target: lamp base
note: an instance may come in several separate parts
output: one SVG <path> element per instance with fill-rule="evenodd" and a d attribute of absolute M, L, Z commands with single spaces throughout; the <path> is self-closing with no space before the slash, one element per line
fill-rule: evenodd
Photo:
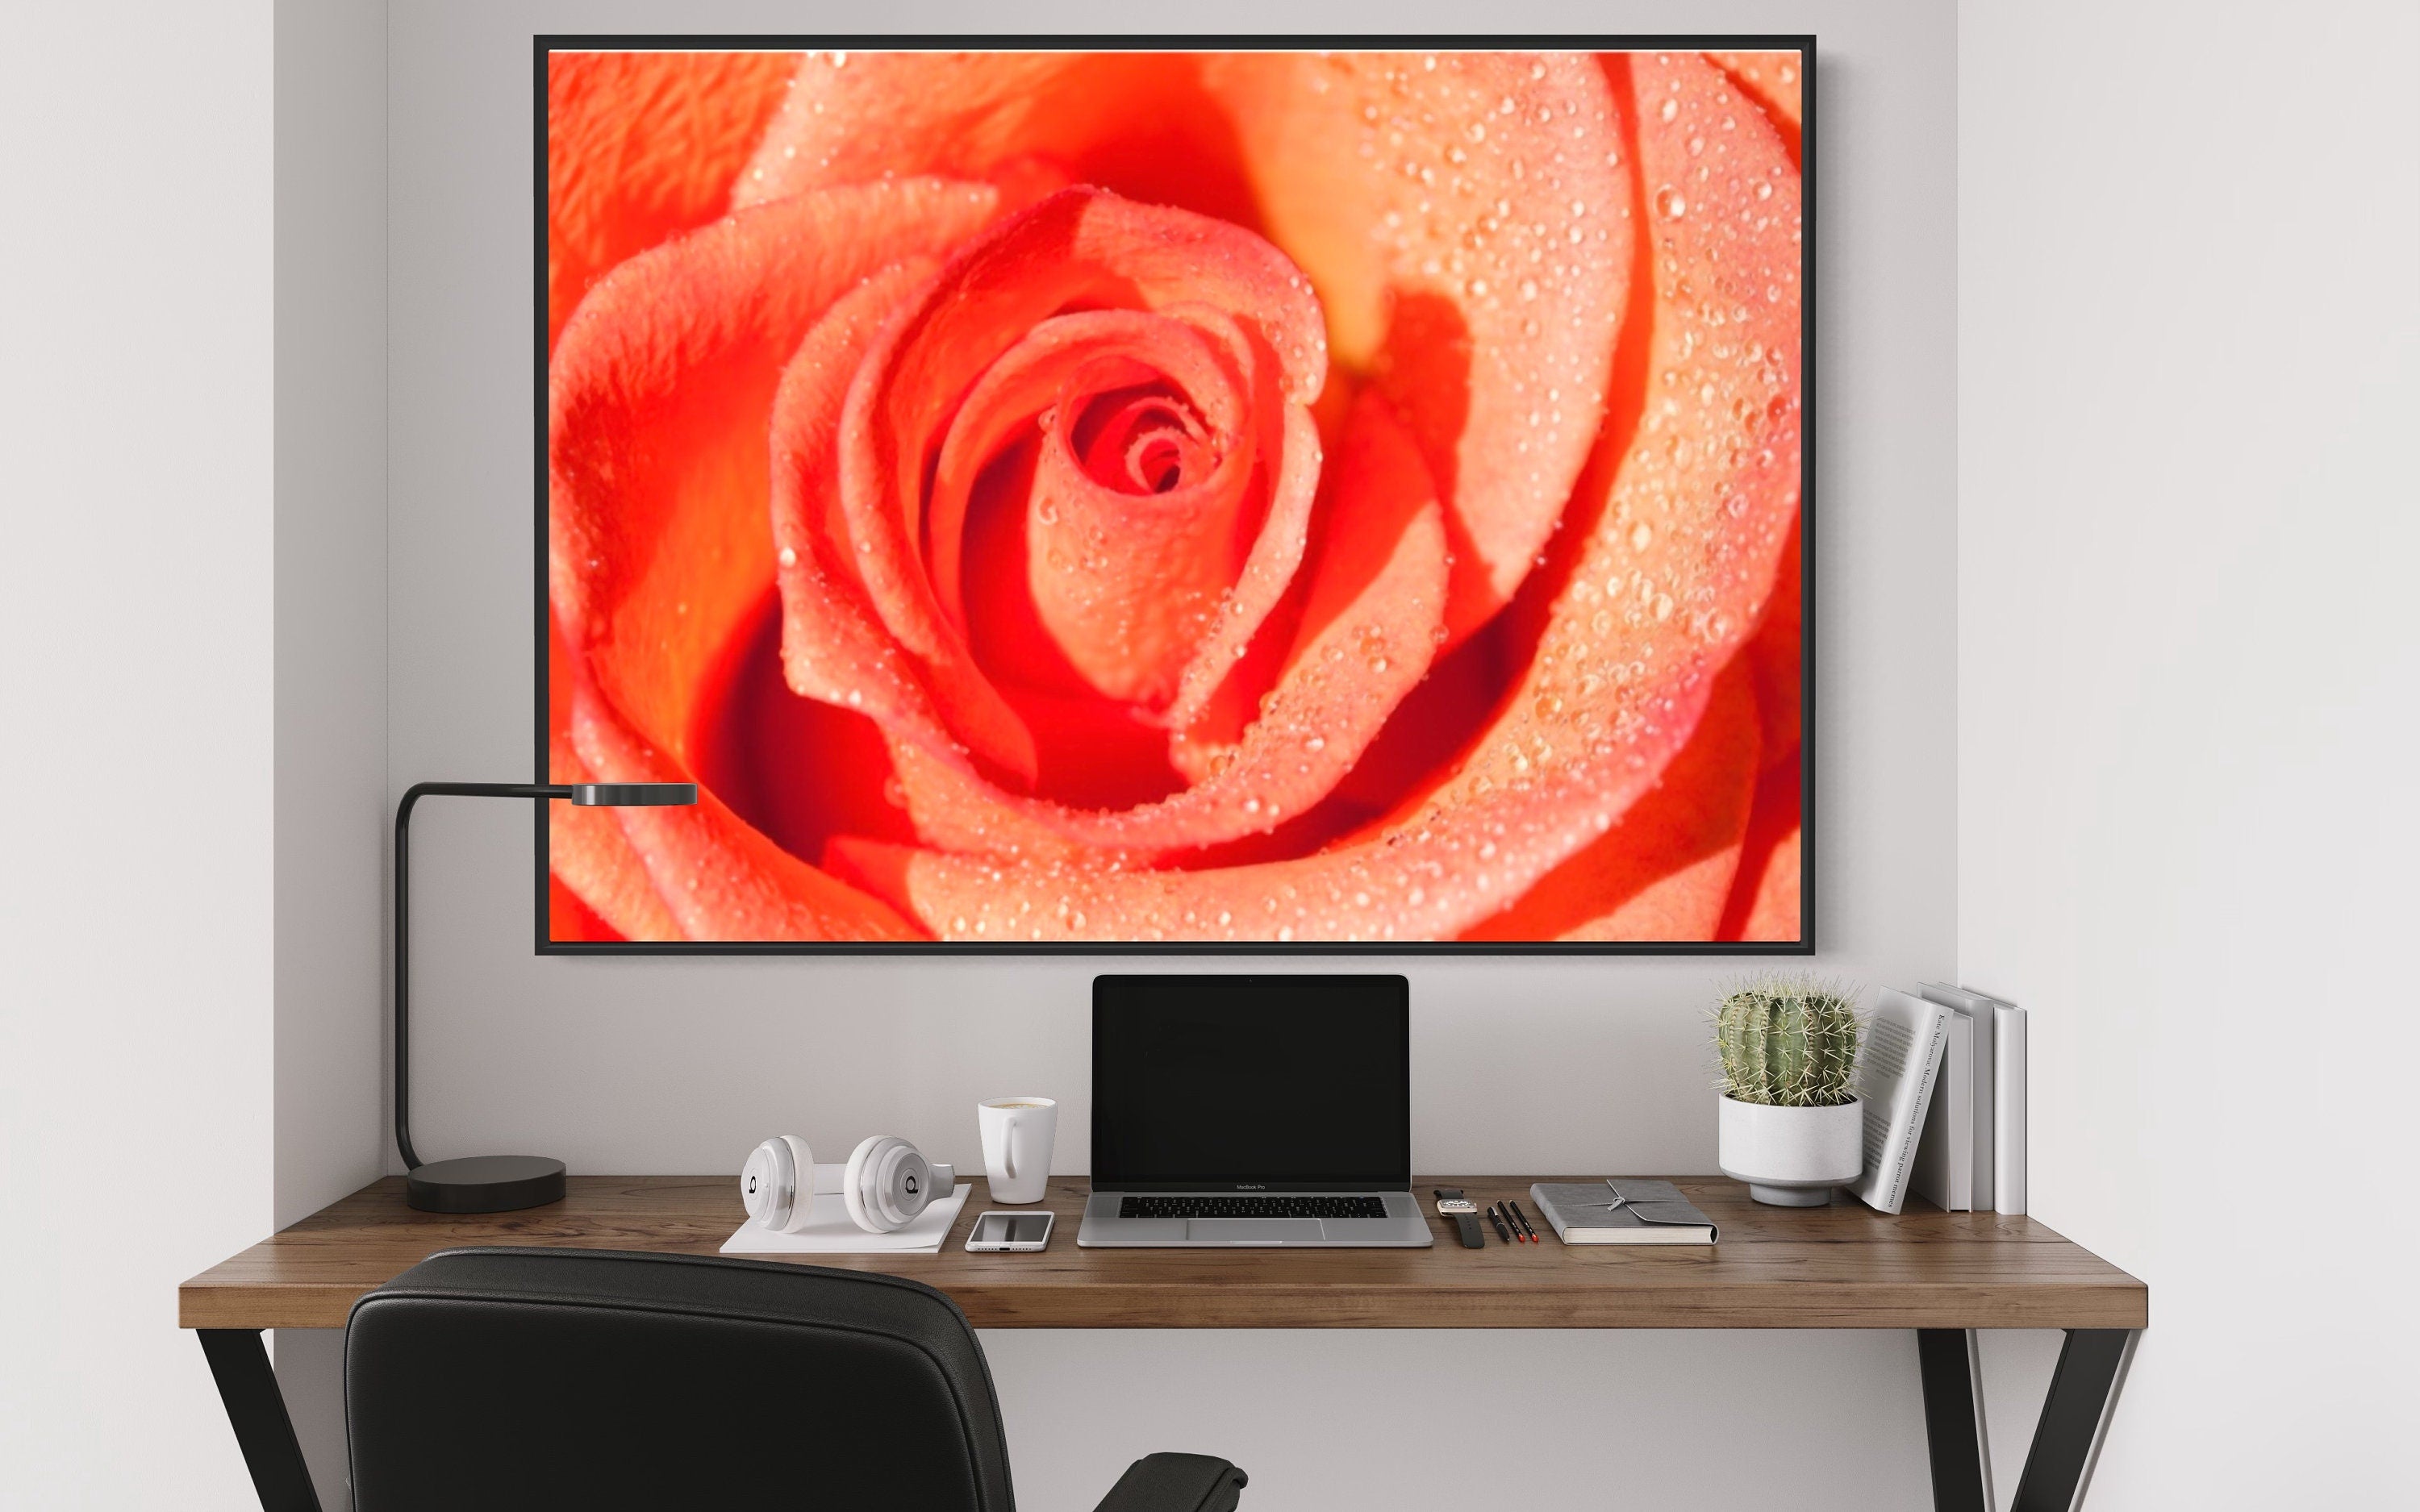
<path fill-rule="evenodd" d="M 544 1157 L 513 1155 L 466 1157 L 427 1163 L 407 1173 L 407 1203 L 415 1210 L 457 1213 L 504 1211 L 535 1207 L 565 1198 L 566 1169 L 562 1161 Z"/>

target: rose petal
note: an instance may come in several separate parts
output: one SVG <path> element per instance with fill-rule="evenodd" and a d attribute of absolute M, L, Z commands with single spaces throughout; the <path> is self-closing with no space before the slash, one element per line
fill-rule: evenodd
<path fill-rule="evenodd" d="M 740 172 L 780 103 L 797 66 L 796 54 L 754 53 L 596 53 L 550 54 L 547 105 L 549 306 L 551 345 L 591 284 L 629 256 L 722 214 Z"/>
<path fill-rule="evenodd" d="M 782 662 L 782 609 L 778 593 L 768 592 L 747 630 L 736 638 L 706 698 L 695 748 L 694 776 L 739 816 L 788 853 L 813 862 L 821 856 L 826 840 L 834 833 L 871 834 L 901 841 L 913 836 L 899 804 L 896 776 L 879 726 L 856 711 L 797 694 L 784 679 Z"/>
<path fill-rule="evenodd" d="M 1739 872 L 1715 938 L 1761 941 L 1799 941 L 1805 936 L 1802 908 L 1801 754 L 1794 745 L 1781 754 L 1768 753 L 1745 834 Z"/>
<path fill-rule="evenodd" d="M 611 810 L 681 938 L 727 941 L 915 939 L 920 933 L 881 902 L 785 853 L 702 788 L 696 806 Z M 640 737 L 586 685 L 573 690 L 571 748 L 590 771 L 613 773 L 622 781 L 687 781 L 688 769 Z"/>
<path fill-rule="evenodd" d="M 1575 506 L 1591 525 L 1520 688 L 1467 762 L 1412 814 L 1373 838 L 1297 859 L 1205 872 L 1109 871 L 1061 859 L 1004 863 L 923 852 L 903 856 L 852 846 L 851 865 L 886 870 L 908 908 L 947 935 L 954 919 L 1022 938 L 1140 940 L 1169 938 L 1445 939 L 1499 911 L 1614 822 L 1656 779 L 1698 724 L 1719 670 L 1734 656 L 1769 594 L 1799 497 L 1799 183 L 1776 134 L 1759 117 L 1714 137 L 1745 101 L 1715 69 L 1692 56 L 1637 56 L 1621 70 L 1637 101 L 1643 193 L 1652 221 L 1654 316 L 1637 433 L 1617 435 Z M 1039 919 L 1014 913 L 1037 898 L 1051 900 Z"/>
<path fill-rule="evenodd" d="M 1714 675 L 1760 621 L 1796 521 L 1799 497 L 1799 183 L 1770 128 L 1741 113 L 1742 99 L 1718 71 L 1691 54 L 1639 54 L 1620 63 L 1636 95 L 1654 302 L 1636 417 L 1610 426 L 1571 504 L 1570 522 L 1591 522 L 1527 664 L 1524 685 L 1456 777 L 1465 788 L 1522 781 L 1537 750 L 1597 747 L 1630 724 L 1658 740 L 1669 734 L 1669 701 Z M 1726 117 L 1740 122 L 1731 132 L 1706 129 Z M 1417 794 L 1405 812 L 1435 798 Z"/>
<path fill-rule="evenodd" d="M 1029 782 L 1035 769 L 1034 736 L 973 662 L 962 637 L 952 629 L 914 649 L 892 639 L 874 606 L 834 478 L 841 444 L 835 421 L 855 376 L 883 330 L 930 281 L 931 263 L 920 260 L 894 265 L 840 299 L 801 343 L 784 372 L 771 415 L 772 530 L 783 606 L 783 654 L 785 681 L 800 695 L 859 711 L 887 727 L 908 727 L 935 747 L 969 747 Z"/>
<path fill-rule="evenodd" d="M 972 232 L 992 211 L 998 196 L 988 187 L 918 180 L 829 192 L 737 216 L 633 258 L 598 284 L 565 330 L 551 363 L 551 602 L 565 642 L 563 685 L 588 684 L 589 725 L 625 723 L 674 780 L 689 770 L 699 701 L 715 665 L 773 579 L 772 549 L 764 517 L 768 480 L 766 419 L 783 359 L 831 300 L 894 258 L 940 250 Z M 580 894 L 626 934 L 658 938 L 665 927 L 628 888 L 634 858 L 657 872 L 665 856 L 618 855 L 601 844 L 582 853 L 597 873 L 572 878 Z M 862 933 L 875 927 L 826 896 L 840 884 L 767 862 L 758 872 L 798 887 L 802 902 L 786 915 L 755 907 L 741 921 L 797 930 L 830 913 L 836 926 Z M 679 928 L 703 927 L 710 937 L 753 938 L 738 924 L 726 933 L 670 908 Z M 623 824 L 624 833 L 643 837 L 680 828 Z M 587 751 L 588 769 L 633 780 Z M 676 579 L 654 570 L 665 559 L 684 563 Z M 878 927 L 895 932 L 907 926 L 879 910 Z M 576 704 L 565 728 L 580 729 Z"/>
<path fill-rule="evenodd" d="M 968 236 L 991 214 L 998 196 L 988 187 L 913 180 L 823 192 L 735 216 L 626 263 L 597 286 L 567 328 L 551 363 L 551 601 L 571 654 L 585 658 L 603 696 L 659 745 L 682 757 L 705 675 L 774 576 L 773 549 L 764 510 L 769 487 L 766 424 L 783 363 L 816 318 L 842 293 L 898 258 L 937 252 Z M 665 560 L 683 564 L 676 576 L 655 570 Z"/>
<path fill-rule="evenodd" d="M 1358 406 L 1337 459 L 1335 528 L 1313 565 L 1296 639 L 1282 673 L 1223 768 L 1163 801 L 1112 812 L 1079 810 L 1013 795 L 982 781 L 966 764 L 894 742 L 893 752 L 921 840 L 945 849 L 993 854 L 1116 856 L 1128 865 L 1268 830 L 1332 792 L 1399 702 L 1426 674 L 1441 630 L 1447 580 L 1445 531 L 1435 489 L 1404 427 L 1373 393 Z"/>
<path fill-rule="evenodd" d="M 1157 719 L 1165 727 L 1181 732 L 1197 722 L 1211 699 L 1239 672 L 1238 665 L 1294 582 L 1308 543 L 1312 510 L 1320 486 L 1323 456 L 1316 423 L 1304 406 L 1287 405 L 1280 417 L 1281 438 L 1272 448 L 1278 461 L 1261 529 L 1218 617 L 1195 655 L 1182 671 L 1176 692 Z"/>
<path fill-rule="evenodd" d="M 592 909 L 557 875 L 550 875 L 547 905 L 549 938 L 553 941 L 566 943 L 620 942 L 628 939 Z"/>
<path fill-rule="evenodd" d="M 1368 369 L 1411 426 L 1449 501 L 1458 555 L 1449 629 L 1457 641 L 1504 606 L 1531 569 L 1588 455 L 1603 409 L 1636 236 L 1621 163 L 1621 126 L 1604 75 L 1587 54 L 1483 53 L 1329 54 L 1274 52 L 1216 55 L 1204 76 L 1232 116 L 1271 238 L 1304 266 L 1320 292 L 1341 360 Z"/>
<path fill-rule="evenodd" d="M 1797 161 L 1801 122 L 1804 55 L 1799 51 L 1792 50 L 1774 52 L 1713 52 L 1705 55 L 1730 77 L 1733 83 L 1772 117 L 1787 143 L 1793 163 Z"/>
<path fill-rule="evenodd" d="M 1801 900 L 1801 830 L 1794 826 L 1777 841 L 1759 872 L 1747 917 L 1734 937 L 1744 941 L 1796 942 L 1805 938 Z"/>
<path fill-rule="evenodd" d="M 1743 654 L 1754 673 L 1768 764 L 1785 757 L 1794 762 L 1800 739 L 1804 686 L 1801 617 L 1802 589 L 1801 524 L 1793 517 L 1786 546 L 1776 568 L 1774 590 L 1759 627 Z"/>
<path fill-rule="evenodd" d="M 1771 130 L 1752 116 L 1728 133 L 1708 127 L 1741 111 L 1741 98 L 1717 71 L 1691 54 L 1639 54 L 1631 58 L 1655 303 L 1637 425 L 1614 431 L 1573 501 L 1573 517 L 1594 521 L 1534 655 L 1523 690 L 1462 776 L 1509 781 L 1519 776 L 1518 755 L 1539 744 L 1597 743 L 1592 725 L 1631 721 L 1659 730 L 1669 721 L 1664 702 L 1713 675 L 1747 638 L 1770 596 L 1800 501 L 1799 183 Z"/>
<path fill-rule="evenodd" d="M 668 939 L 677 937 L 674 924 L 646 881 L 643 868 L 608 811 L 566 804 L 548 805 L 550 895 L 545 925 L 550 940 L 577 940 L 597 937 Z M 575 670 L 553 614 L 548 616 L 549 781 L 566 784 L 593 780 L 569 744 L 569 722 Z M 600 937 L 588 931 L 587 917 L 611 933 Z"/>
<path fill-rule="evenodd" d="M 1199 54 L 1139 52 L 1051 53 L 994 51 L 978 54 L 886 51 L 811 54 L 799 64 L 788 97 L 770 124 L 740 189 L 740 205 L 831 185 L 926 172 L 1014 184 L 1045 164 L 1063 181 L 1092 184 L 1143 202 L 1184 207 L 1238 225 L 1256 227 L 1256 210 L 1223 115 L 1203 92 Z"/>
<path fill-rule="evenodd" d="M 1748 674 L 1736 664 L 1723 677 L 1690 739 L 1667 767 L 1658 784 L 1626 810 L 1608 831 L 1544 876 L 1518 903 L 1464 933 L 1465 940 L 1703 940 L 1715 938 L 1741 859 L 1761 750 L 1755 696 Z"/>
<path fill-rule="evenodd" d="M 555 879 L 625 939 L 665 942 L 680 938 L 678 926 L 656 892 L 640 859 L 610 810 L 557 802 L 548 804 L 550 869 Z M 594 779 L 569 742 L 569 690 L 567 678 L 564 686 L 566 721 L 562 731 L 551 741 L 550 770 L 554 783 L 576 783 Z M 579 938 L 561 930 L 564 920 L 551 916 L 551 938 Z"/>

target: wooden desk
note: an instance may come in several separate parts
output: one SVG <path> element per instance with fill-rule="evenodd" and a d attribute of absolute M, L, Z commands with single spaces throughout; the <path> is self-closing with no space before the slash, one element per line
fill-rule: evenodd
<path fill-rule="evenodd" d="M 1432 1212 L 1437 1246 L 1425 1250 L 1081 1250 L 1073 1242 L 1088 1183 L 1055 1180 L 1045 1201 L 1060 1217 L 1049 1249 L 1038 1254 L 969 1254 L 960 1246 L 987 1195 L 980 1180 L 939 1254 L 800 1257 L 800 1263 L 880 1271 L 925 1282 L 950 1294 L 977 1328 L 1884 1328 L 1917 1330 L 1937 1508 L 1984 1512 L 1984 1461 L 1973 1387 L 1975 1329 L 2061 1329 L 2069 1332 L 2016 1502 L 2017 1512 L 2066 1512 L 2076 1504 L 2135 1333 L 2149 1324 L 2147 1287 L 2030 1218 L 1916 1211 L 1890 1219 L 1848 1200 L 1816 1211 L 1761 1207 L 1726 1178 L 1676 1178 L 1683 1190 L 1718 1223 L 1721 1242 L 1712 1248 L 1565 1247 L 1557 1242 L 1465 1251 Z M 386 1178 L 192 1279 L 179 1288 L 179 1324 L 199 1331 L 268 1508 L 316 1508 L 257 1334 L 264 1328 L 342 1328 L 354 1301 L 436 1251 L 453 1246 L 519 1244 L 713 1254 L 745 1218 L 731 1177 L 574 1177 L 565 1202 L 514 1213 L 458 1216 L 415 1212 L 404 1204 L 401 1178 Z M 1528 1206 L 1528 1177 L 1420 1177 L 1414 1190 L 1459 1184 L 1481 1206 L 1509 1196 Z"/>

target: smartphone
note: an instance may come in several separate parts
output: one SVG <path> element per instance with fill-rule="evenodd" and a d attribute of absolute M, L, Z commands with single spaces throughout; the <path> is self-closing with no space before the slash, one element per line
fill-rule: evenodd
<path fill-rule="evenodd" d="M 979 1213 L 964 1245 L 968 1251 L 1038 1251 L 1046 1249 L 1056 1215 L 1047 1211 L 1018 1212 L 994 1211 Z"/>

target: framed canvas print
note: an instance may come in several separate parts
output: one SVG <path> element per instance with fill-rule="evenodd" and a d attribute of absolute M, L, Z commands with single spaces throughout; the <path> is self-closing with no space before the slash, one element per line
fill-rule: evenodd
<path fill-rule="evenodd" d="M 538 941 L 541 950 L 1804 951 L 1810 949 L 1808 529 L 1814 43 L 1812 38 L 1257 40 L 537 38 L 537 748 L 548 780 L 695 780 L 694 809 L 542 807 Z"/>

